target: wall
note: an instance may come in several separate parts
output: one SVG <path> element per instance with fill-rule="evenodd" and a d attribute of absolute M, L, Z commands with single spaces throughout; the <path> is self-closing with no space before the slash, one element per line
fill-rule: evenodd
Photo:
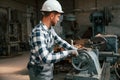
<path fill-rule="evenodd" d="M 32 0 L 27 1 L 29 0 L 0 0 L 0 6 L 4 7 L 8 7 L 16 9 L 22 11 L 26 11 L 26 7 L 27 5 L 34 6 L 35 4 L 36 3 Z"/>
<path fill-rule="evenodd" d="M 74 11 L 77 17 L 77 22 L 79 23 L 80 27 L 80 33 L 81 37 L 82 35 L 86 30 L 88 27 L 92 26 L 92 25 L 89 20 L 89 16 L 90 14 L 95 8 L 96 6 L 98 7 L 96 8 L 102 9 L 106 6 L 112 8 L 112 7 L 116 10 L 111 10 L 111 11 L 114 16 L 112 23 L 111 22 L 110 26 L 115 26 L 112 28 L 117 27 L 118 29 L 120 25 L 119 21 L 120 23 L 120 17 L 119 19 L 120 13 L 120 0 L 98 0 L 97 1 L 97 6 L 96 3 L 95 1 L 97 0 L 59 0 L 58 0 L 61 4 L 65 13 L 66 14 L 70 12 L 73 12 Z M 0 0 L 0 8 L 1 6 L 4 7 L 10 7 L 14 9 L 16 9 L 20 11 L 26 12 L 27 7 L 25 6 L 34 6 L 34 8 L 39 8 L 36 11 L 38 14 L 35 16 L 38 17 L 38 21 L 39 21 L 39 17 L 41 16 L 39 12 L 40 8 L 41 10 L 42 5 L 45 0 L 37 0 L 39 2 L 37 2 L 38 4 L 36 5 L 36 0 L 4 0 Z M 59 26 L 60 27 L 56 28 L 58 32 L 60 28 L 61 29 L 60 24 L 56 26 Z M 61 32 L 60 33 L 61 35 Z M 120 33 L 119 34 L 120 36 Z"/>
<path fill-rule="evenodd" d="M 112 23 L 109 24 L 109 26 L 112 26 L 111 29 L 114 28 L 112 29 L 116 28 L 114 29 L 116 30 L 117 27 L 117 31 L 118 32 L 120 32 L 119 25 L 120 27 L 120 0 L 75 0 L 75 13 L 77 17 L 77 20 L 81 27 L 81 34 L 84 33 L 89 26 L 93 26 L 92 25 L 89 20 L 89 16 L 92 11 L 95 10 L 95 9 L 97 5 L 97 8 L 101 10 L 102 9 L 105 7 L 108 7 L 113 15 L 114 17 Z M 116 31 L 112 31 L 114 32 L 111 33 L 112 34 L 116 34 L 116 32 Z M 110 33 L 110 31 L 108 30 L 106 30 L 106 31 Z M 117 33 L 119 36 L 120 36 L 120 33 Z M 106 29 L 109 28 L 108 26 Z M 96 1 L 98 2 L 95 2 Z"/>
<path fill-rule="evenodd" d="M 18 20 L 21 24 L 22 30 L 21 28 L 22 32 L 19 32 L 22 34 L 19 34 L 23 36 L 21 37 L 22 39 L 20 40 L 25 41 L 29 41 L 25 38 L 28 38 L 29 33 L 30 34 L 32 26 L 30 21 L 31 17 L 31 12 L 33 12 L 36 7 L 35 5 L 35 1 L 33 0 L 0 0 L 0 9 L 3 9 L 1 8 L 8 10 L 8 9 L 15 10 L 17 11 L 17 15 L 15 16 L 17 16 Z M 9 14 L 6 16 L 9 16 L 8 19 L 10 20 L 8 23 L 6 20 L 6 24 L 10 23 L 12 21 L 10 19 L 10 14 L 6 13 Z M 15 15 L 11 16 L 14 17 Z"/>

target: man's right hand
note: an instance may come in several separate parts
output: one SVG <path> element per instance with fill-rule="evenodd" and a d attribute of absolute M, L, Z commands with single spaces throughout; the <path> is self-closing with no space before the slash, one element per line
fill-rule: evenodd
<path fill-rule="evenodd" d="M 79 55 L 77 50 L 69 50 L 68 52 L 71 56 L 75 57 Z"/>

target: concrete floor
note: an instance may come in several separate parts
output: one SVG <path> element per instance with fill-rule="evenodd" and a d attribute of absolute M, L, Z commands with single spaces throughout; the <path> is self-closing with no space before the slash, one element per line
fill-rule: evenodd
<path fill-rule="evenodd" d="M 21 52 L 21 55 L 16 56 L 12 57 L 2 58 L 0 56 L 0 80 L 29 80 L 28 72 L 26 67 L 28 62 L 29 56 L 29 52 Z M 56 73 L 58 74 L 54 74 L 55 80 L 64 80 L 65 74 L 67 73 Z M 120 54 L 120 50 L 119 48 L 119 52 Z"/>
<path fill-rule="evenodd" d="M 29 80 L 29 78 L 28 73 L 26 68 L 29 56 L 29 53 L 27 52 L 22 52 L 22 55 L 19 55 L 14 57 L 4 58 L 0 59 L 0 80 Z M 66 74 L 62 73 L 58 73 L 60 74 L 53 75 L 55 76 L 55 80 L 64 80 L 64 75 Z"/>

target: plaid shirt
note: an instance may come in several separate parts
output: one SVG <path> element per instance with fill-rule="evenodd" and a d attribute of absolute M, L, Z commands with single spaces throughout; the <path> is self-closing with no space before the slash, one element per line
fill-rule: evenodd
<path fill-rule="evenodd" d="M 30 58 L 30 63 L 34 65 L 34 64 L 47 63 L 55 63 L 59 61 L 64 59 L 65 58 L 69 55 L 68 51 L 63 51 L 56 53 L 54 53 L 54 45 L 55 43 L 67 50 L 69 50 L 76 49 L 76 48 L 72 46 L 64 40 L 59 37 L 56 33 L 52 27 L 50 28 L 52 29 L 47 29 L 47 26 L 46 26 L 40 22 L 41 23 L 36 26 L 35 27 L 32 31 L 30 38 L 31 53 Z"/>

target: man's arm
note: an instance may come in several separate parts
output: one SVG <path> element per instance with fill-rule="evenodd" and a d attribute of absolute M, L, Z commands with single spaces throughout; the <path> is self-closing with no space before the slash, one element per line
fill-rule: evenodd
<path fill-rule="evenodd" d="M 47 44 L 45 43 L 46 39 L 44 35 L 45 34 L 41 32 L 43 31 L 37 30 L 39 31 L 35 31 L 32 36 L 32 40 L 33 44 L 32 42 L 33 49 L 30 51 L 34 54 L 38 54 L 37 53 L 39 54 L 39 59 L 43 61 L 45 63 L 55 63 L 67 57 L 70 53 L 67 51 L 62 51 L 57 53 L 53 53 L 53 51 L 49 51 L 48 47 L 47 49 Z M 65 46 L 64 44 L 63 46 Z"/>
<path fill-rule="evenodd" d="M 52 32 L 54 36 L 55 42 L 56 43 L 60 45 L 62 47 L 67 50 L 76 50 L 78 48 L 75 48 L 75 47 L 71 45 L 60 37 L 58 36 L 54 30 L 53 28 Z"/>

